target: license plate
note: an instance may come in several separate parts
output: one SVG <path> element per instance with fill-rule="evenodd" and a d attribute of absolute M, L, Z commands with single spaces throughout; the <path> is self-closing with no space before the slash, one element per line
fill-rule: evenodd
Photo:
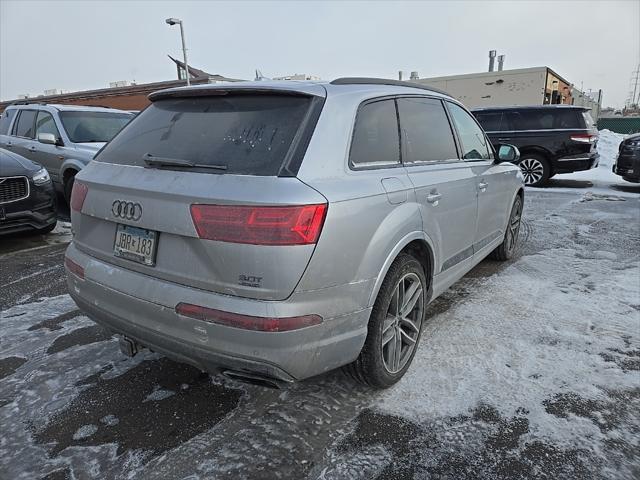
<path fill-rule="evenodd" d="M 116 236 L 114 244 L 114 255 L 123 258 L 150 266 L 155 265 L 155 257 L 157 242 L 158 232 L 141 228 L 118 224 L 116 231 Z"/>

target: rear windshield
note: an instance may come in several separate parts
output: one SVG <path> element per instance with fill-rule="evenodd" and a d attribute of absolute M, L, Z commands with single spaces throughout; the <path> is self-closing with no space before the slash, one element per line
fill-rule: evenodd
<path fill-rule="evenodd" d="M 263 94 L 237 95 L 177 98 L 158 100 L 142 112 L 97 156 L 96 160 L 110 163 L 146 166 L 145 158 L 156 158 L 169 164 L 172 160 L 199 165 L 222 167 L 219 171 L 207 169 L 192 169 L 201 172 L 269 176 L 278 175 L 296 134 L 300 128 L 311 101 L 310 97 L 286 95 Z M 181 169 L 181 167 L 166 165 L 161 168 Z"/>
<path fill-rule="evenodd" d="M 583 111 L 583 113 L 582 114 L 585 122 L 586 128 L 590 129 L 592 128 L 596 128 L 596 124 L 593 119 L 589 111 Z"/>
<path fill-rule="evenodd" d="M 60 112 L 60 118 L 70 140 L 74 143 L 108 142 L 114 137 L 116 133 L 132 119 L 133 115 L 129 113 L 78 111 L 68 111 L 64 112 Z"/>

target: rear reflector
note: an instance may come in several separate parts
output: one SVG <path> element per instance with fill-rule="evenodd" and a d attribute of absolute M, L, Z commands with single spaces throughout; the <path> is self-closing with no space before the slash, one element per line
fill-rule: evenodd
<path fill-rule="evenodd" d="M 583 143 L 591 143 L 595 142 L 598 138 L 598 136 L 597 135 L 585 134 L 575 134 L 570 136 L 571 140 L 576 142 Z"/>
<path fill-rule="evenodd" d="M 64 262 L 67 269 L 69 271 L 75 275 L 82 279 L 84 279 L 84 268 L 82 267 L 78 264 L 67 257 L 65 256 Z"/>
<path fill-rule="evenodd" d="M 327 210 L 327 204 L 323 204 L 296 206 L 264 206 L 260 207 L 211 205 L 193 204 L 190 209 L 195 228 L 200 238 L 235 243 L 262 245 L 303 245 L 316 243 L 322 229 Z"/>
<path fill-rule="evenodd" d="M 71 198 L 70 203 L 71 209 L 75 211 L 80 212 L 82 208 L 88 191 L 88 187 L 86 185 L 79 182 L 75 181 L 72 190 Z"/>
<path fill-rule="evenodd" d="M 269 317 L 260 317 L 250 316 L 226 312 L 186 303 L 179 303 L 175 309 L 178 314 L 204 321 L 231 327 L 248 330 L 270 332 L 282 332 L 295 330 L 315 325 L 322 323 L 322 318 L 317 315 L 309 315 L 294 317 L 277 318 Z"/>

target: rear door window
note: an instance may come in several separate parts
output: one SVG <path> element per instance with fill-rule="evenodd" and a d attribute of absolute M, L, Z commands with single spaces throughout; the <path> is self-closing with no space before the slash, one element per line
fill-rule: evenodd
<path fill-rule="evenodd" d="M 469 160 L 487 160 L 493 158 L 491 151 L 483 131 L 475 120 L 469 113 L 459 106 L 447 101 L 448 106 L 462 144 L 463 152 L 462 159 Z"/>
<path fill-rule="evenodd" d="M 14 135 L 19 137 L 30 138 L 34 138 L 34 129 L 35 119 L 37 111 L 35 110 L 21 110 L 18 118 L 16 127 L 14 129 Z"/>
<path fill-rule="evenodd" d="M 311 104 L 311 97 L 301 96 L 269 94 L 231 94 L 222 96 L 159 99 L 133 119 L 97 156 L 95 160 L 118 164 L 145 166 L 144 158 L 153 158 L 163 162 L 179 161 L 203 166 L 189 169 L 202 172 L 268 176 L 278 175 L 295 137 Z M 221 168 L 217 170 L 205 169 L 207 165 Z M 165 168 L 180 169 L 184 167 L 168 166 Z"/>
<path fill-rule="evenodd" d="M 396 165 L 400 163 L 399 135 L 396 109 L 394 100 L 390 99 L 368 103 L 361 106 L 358 111 L 353 135 L 350 153 L 350 163 L 356 167 L 378 167 Z"/>
<path fill-rule="evenodd" d="M 397 99 L 402 139 L 403 154 L 402 158 L 404 163 L 436 161 L 459 160 L 452 131 L 442 101 L 435 99 L 415 97 Z"/>
<path fill-rule="evenodd" d="M 7 109 L 0 115 L 0 135 L 6 135 L 9 133 L 9 129 L 10 125 L 15 113 L 15 110 Z"/>
<path fill-rule="evenodd" d="M 503 115 L 502 112 L 477 112 L 473 114 L 486 132 L 493 132 L 500 131 L 503 129 L 501 124 Z"/>
<path fill-rule="evenodd" d="M 514 130 L 537 130 L 560 129 L 577 129 L 582 128 L 579 119 L 577 110 L 569 109 L 543 109 L 539 110 L 533 109 L 528 109 L 515 112 L 508 112 L 507 115 Z"/>

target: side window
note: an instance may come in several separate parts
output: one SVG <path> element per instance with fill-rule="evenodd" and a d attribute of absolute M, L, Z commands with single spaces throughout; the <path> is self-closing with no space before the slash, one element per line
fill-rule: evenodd
<path fill-rule="evenodd" d="M 43 111 L 39 111 L 37 115 L 35 137 L 37 138 L 38 134 L 43 133 L 49 133 L 54 135 L 58 139 L 60 135 L 53 118 L 51 114 L 47 112 Z"/>
<path fill-rule="evenodd" d="M 554 128 L 563 129 L 579 129 L 584 128 L 579 120 L 579 113 L 577 110 L 569 109 L 564 110 L 558 109 L 555 116 Z"/>
<path fill-rule="evenodd" d="M 34 126 L 36 114 L 36 110 L 21 110 L 17 120 L 17 124 L 14 130 L 14 135 L 21 137 L 30 138 L 34 138 Z"/>
<path fill-rule="evenodd" d="M 503 126 L 501 125 L 503 114 L 500 112 L 479 112 L 473 114 L 486 132 L 494 132 L 504 130 Z"/>
<path fill-rule="evenodd" d="M 354 166 L 359 167 L 394 164 L 400 164 L 399 137 L 396 108 L 394 100 L 383 100 L 365 104 L 358 109 L 350 153 L 350 163 Z"/>
<path fill-rule="evenodd" d="M 405 97 L 397 100 L 402 138 L 403 158 L 403 163 L 450 160 L 452 159 L 459 160 L 452 131 L 443 105 L 440 100 L 416 97 Z"/>
<path fill-rule="evenodd" d="M 484 133 L 472 116 L 459 106 L 447 101 L 449 110 L 451 114 L 462 144 L 463 152 L 462 159 L 469 160 L 487 160 L 493 157 Z"/>
<path fill-rule="evenodd" d="M 11 122 L 15 115 L 15 110 L 10 109 L 6 109 L 0 117 L 0 135 L 7 135 L 9 132 L 9 127 Z"/>

